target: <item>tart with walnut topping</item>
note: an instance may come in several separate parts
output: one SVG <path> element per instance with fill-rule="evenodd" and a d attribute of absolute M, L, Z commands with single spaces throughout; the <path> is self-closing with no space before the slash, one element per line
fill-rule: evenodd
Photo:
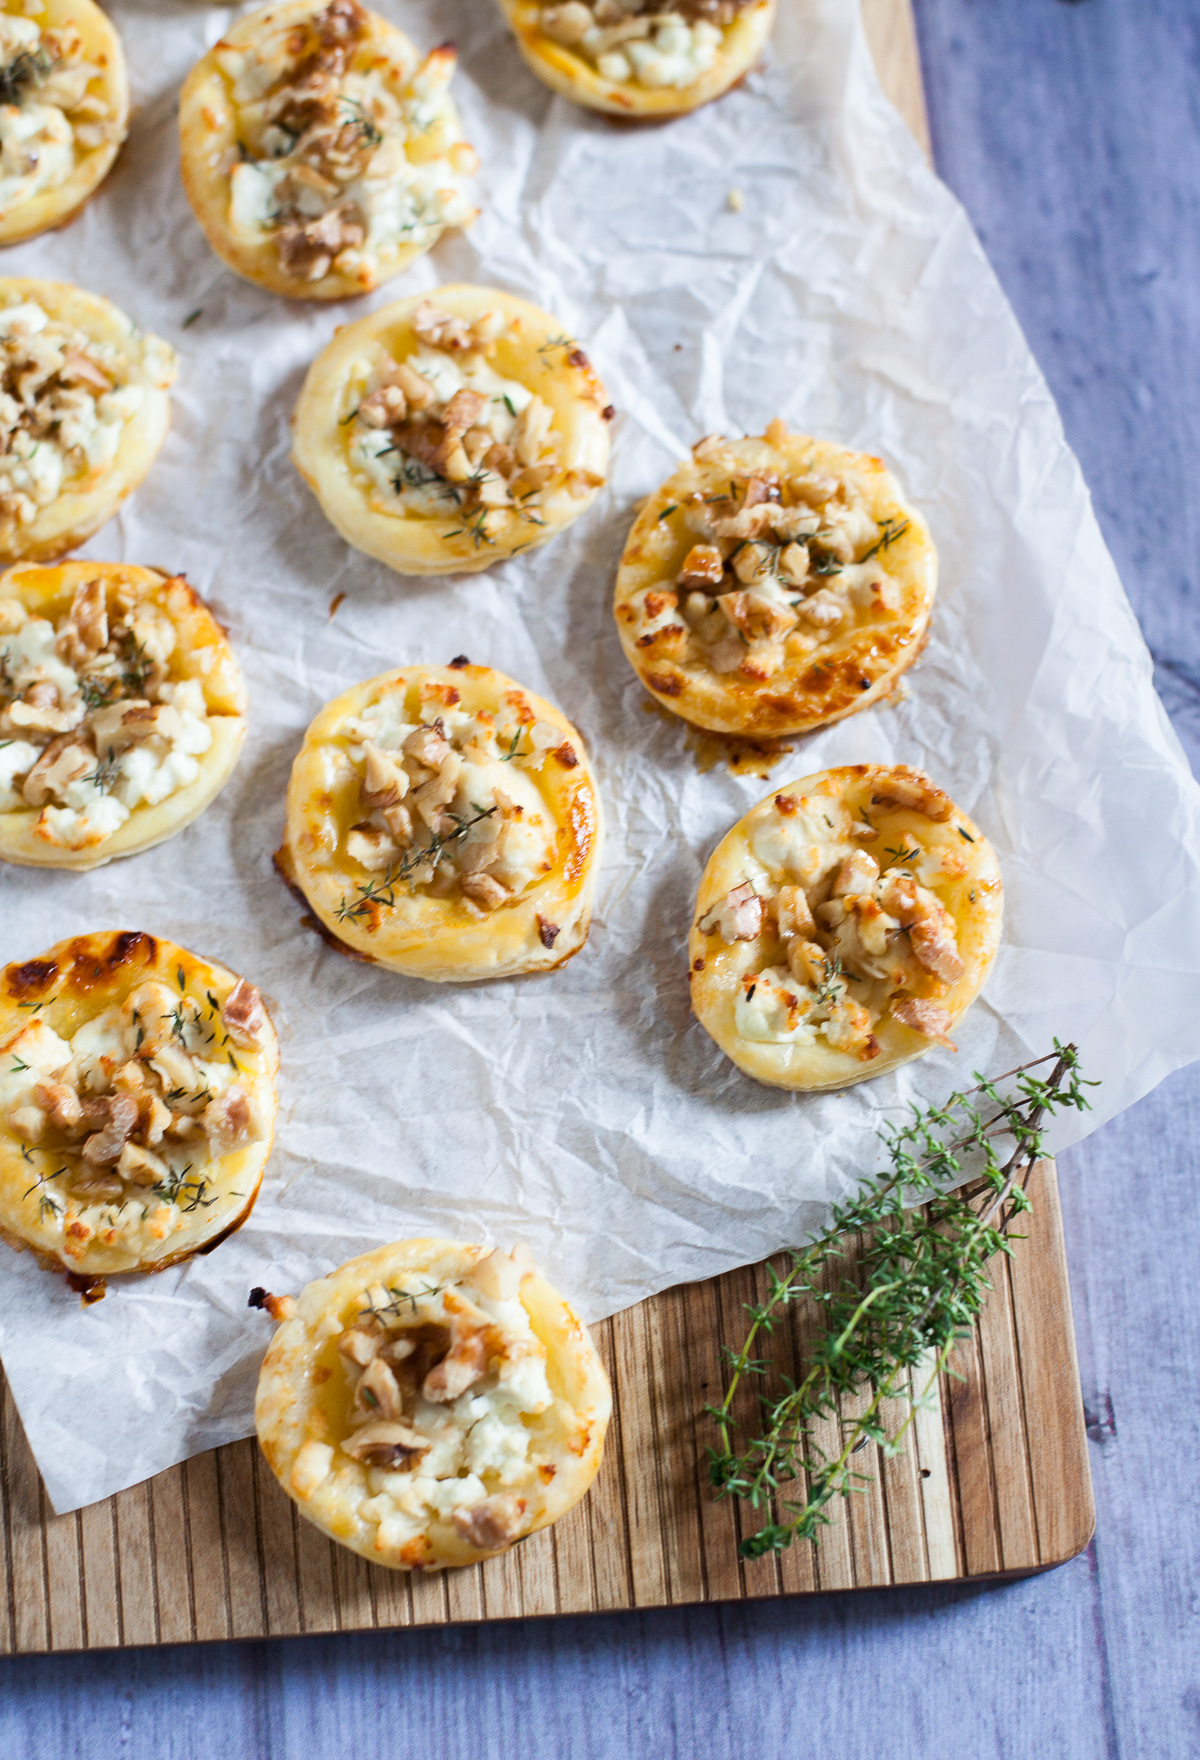
<path fill-rule="evenodd" d="M 700 1022 L 737 1066 L 764 1084 L 795 1089 L 837 1089 L 882 1073 L 950 1040 L 954 1024 L 978 994 L 1000 941 L 1003 888 L 994 851 L 982 832 L 921 771 L 858 764 L 811 775 L 762 801 L 733 827 L 711 857 L 701 882 L 689 943 L 693 1008 Z"/>
<path fill-rule="evenodd" d="M 192 70 L 179 99 L 183 179 L 188 198 L 213 248 L 238 273 L 280 295 L 334 300 L 364 293 L 391 279 L 432 246 L 447 228 L 467 226 L 476 216 L 465 185 L 478 164 L 473 150 L 464 140 L 449 88 L 458 61 L 453 46 L 444 44 L 422 59 L 404 33 L 354 0 L 287 0 L 241 19 Z"/>
<path fill-rule="evenodd" d="M 0 562 L 55 559 L 88 538 L 116 512 L 121 502 L 142 481 L 162 445 L 169 426 L 169 388 L 175 375 L 175 354 L 161 339 L 144 333 L 109 301 L 68 284 L 27 278 L 0 279 Z"/>
<path fill-rule="evenodd" d="M 93 0 L 0 0 L 0 243 L 14 243 L 71 221 L 108 173 L 127 132 L 130 100 L 121 42 L 112 24 Z"/>
<path fill-rule="evenodd" d="M 244 1221 L 256 1199 L 274 1130 L 279 1046 L 258 989 L 223 966 L 142 932 L 94 933 L 59 943 L 42 956 L 0 970 L 0 1238 L 86 1280 L 129 1271 L 156 1271 L 214 1246 Z"/>
<path fill-rule="evenodd" d="M 256 1416 L 260 1445 L 277 1478 L 304 1516 L 332 1538 L 370 1560 L 397 1569 L 435 1569 L 478 1562 L 557 1520 L 582 1499 L 599 1469 L 611 1404 L 610 1386 L 585 1326 L 538 1272 L 523 1247 L 508 1253 L 433 1238 L 382 1246 L 308 1286 L 298 1298 L 258 1297 L 282 1323 L 267 1352 L 259 1381 Z"/>
<path fill-rule="evenodd" d="M 432 296 L 400 302 L 342 329 L 311 367 L 294 416 L 293 458 L 332 524 L 349 543 L 406 574 L 468 574 L 545 543 L 587 509 L 606 479 L 612 409 L 585 355 L 552 316 L 512 296 L 477 286 L 446 286 Z"/>
<path fill-rule="evenodd" d="M 527 63 L 550 88 L 586 107 L 619 116 L 663 118 L 687 113 L 723 94 L 752 69 L 762 51 L 775 18 L 776 0 L 499 0 Z"/>
<path fill-rule="evenodd" d="M 462 661 L 446 668 L 406 667 L 359 685 L 328 705 L 309 727 L 289 783 L 285 841 L 276 858 L 281 872 L 306 900 L 330 936 L 349 952 L 409 975 L 450 983 L 556 969 L 587 941 L 602 835 L 600 804 L 581 737 L 559 710 L 498 672 Z"/>
<path fill-rule="evenodd" d="M 194 821 L 222 789 L 236 764 L 246 733 L 246 696 L 241 671 L 223 629 L 184 578 L 133 565 L 74 561 L 55 565 L 20 564 L 0 576 L 0 858 L 27 865 L 86 869 L 153 847 Z"/>
<path fill-rule="evenodd" d="M 793 433 L 777 420 L 761 438 L 703 440 L 692 456 L 644 505 L 626 545 L 617 579 L 614 610 L 623 647 L 638 676 L 663 706 L 699 727 L 723 734 L 765 737 L 800 733 L 846 717 L 886 696 L 924 647 L 936 586 L 938 561 L 928 529 L 881 460 Z"/>

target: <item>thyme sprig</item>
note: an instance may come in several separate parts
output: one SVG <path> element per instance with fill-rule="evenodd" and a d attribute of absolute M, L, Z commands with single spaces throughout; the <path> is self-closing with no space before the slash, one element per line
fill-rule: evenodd
<path fill-rule="evenodd" d="M 735 1497 L 770 1518 L 738 1548 L 747 1559 L 787 1549 L 796 1539 L 818 1540 L 832 1501 L 859 1492 L 870 1477 L 852 1466 L 854 1454 L 873 1441 L 885 1457 L 896 1455 L 919 1407 L 932 1398 L 955 1344 L 968 1333 L 991 1287 L 987 1266 L 998 1252 L 1009 1252 L 1010 1223 L 1030 1207 L 1024 1186 L 1043 1149 L 1042 1121 L 1061 1108 L 1088 1109 L 1075 1046 L 1056 1043 L 1054 1051 L 991 1080 L 976 1074 L 976 1085 L 879 1132 L 892 1168 L 863 1182 L 853 1200 L 835 1207 L 829 1227 L 791 1254 L 792 1266 L 782 1275 L 770 1267 L 766 1301 L 745 1306 L 751 1325 L 739 1351 L 725 1353 L 731 1372 L 723 1403 L 705 1408 L 717 1427 L 719 1445 L 708 1450 L 709 1475 L 718 1498 Z M 793 1303 L 808 1302 L 817 1312 L 815 1331 L 802 1348 L 797 1380 L 782 1375 L 782 1394 L 757 1393 L 761 1429 L 734 1416 L 735 1399 L 744 1382 L 766 1379 L 774 1365 L 759 1352 Z M 886 1400 L 907 1399 L 909 1414 L 890 1435 L 881 1417 Z M 863 1409 L 848 1416 L 841 1402 L 856 1394 Z M 801 1496 L 785 1496 L 783 1488 L 800 1482 Z M 865 1243 L 852 1259 L 851 1239 L 862 1236 Z M 945 1188 L 966 1174 L 969 1182 L 954 1192 Z"/>
<path fill-rule="evenodd" d="M 487 809 L 477 808 L 473 817 L 468 819 L 454 813 L 447 815 L 457 821 L 453 830 L 434 834 L 428 844 L 412 846 L 397 863 L 391 864 L 381 879 L 369 879 L 357 885 L 358 900 L 348 901 L 344 894 L 335 915 L 339 922 L 355 919 L 366 914 L 374 906 L 389 909 L 395 906 L 397 886 L 410 880 L 427 863 L 436 868 L 448 846 L 464 838 L 471 827 L 499 811 L 497 805 Z"/>

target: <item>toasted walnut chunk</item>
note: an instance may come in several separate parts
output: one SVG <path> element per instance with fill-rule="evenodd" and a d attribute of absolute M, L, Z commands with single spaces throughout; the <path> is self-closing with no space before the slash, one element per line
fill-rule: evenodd
<path fill-rule="evenodd" d="M 430 1444 L 414 1431 L 397 1422 L 381 1421 L 370 1423 L 355 1431 L 341 1444 L 343 1452 L 362 1464 L 392 1470 L 408 1470 L 416 1466 L 429 1451 Z"/>
<path fill-rule="evenodd" d="M 432 1403 L 447 1404 L 453 1402 L 484 1376 L 487 1370 L 488 1353 L 486 1339 L 482 1330 L 473 1330 L 460 1335 L 452 1344 L 448 1353 L 426 1376 L 422 1385 L 423 1396 Z"/>
<path fill-rule="evenodd" d="M 943 1044 L 953 1051 L 958 1049 L 948 1034 L 952 1023 L 949 1012 L 937 1002 L 914 998 L 904 998 L 893 1005 L 892 1012 L 894 1019 L 903 1025 Z"/>
<path fill-rule="evenodd" d="M 239 978 L 221 1009 L 221 1017 L 226 1033 L 237 1048 L 252 1050 L 259 1048 L 268 1019 L 260 991 L 244 978 Z"/>
<path fill-rule="evenodd" d="M 451 1520 L 457 1532 L 469 1544 L 482 1550 L 491 1550 L 508 1544 L 519 1535 L 528 1500 L 512 1493 L 493 1495 L 468 1508 L 454 1511 Z"/>

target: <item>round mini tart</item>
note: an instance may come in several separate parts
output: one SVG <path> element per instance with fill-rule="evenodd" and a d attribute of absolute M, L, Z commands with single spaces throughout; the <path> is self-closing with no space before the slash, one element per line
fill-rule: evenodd
<path fill-rule="evenodd" d="M 477 169 L 476 153 L 464 140 L 449 88 L 458 60 L 453 45 L 443 45 L 423 59 L 405 34 L 354 0 L 287 0 L 241 19 L 194 68 L 183 86 L 180 103 L 183 181 L 189 201 L 214 250 L 240 275 L 286 297 L 333 300 L 363 294 L 391 279 L 433 246 L 447 228 L 468 226 L 478 213 L 466 193 L 466 181 Z"/>
<path fill-rule="evenodd" d="M 886 696 L 924 647 L 937 583 L 937 556 L 927 527 L 880 459 L 792 433 L 777 420 L 761 438 L 708 438 L 645 504 L 629 536 L 618 573 L 613 611 L 626 656 L 656 701 L 696 726 L 718 733 L 756 737 L 798 734 L 846 717 Z"/>
<path fill-rule="evenodd" d="M 168 391 L 177 370 L 175 352 L 159 338 L 143 332 L 108 300 L 65 283 L 23 278 L 0 278 L 0 557 L 0 562 L 54 560 L 90 537 L 142 481 L 166 438 L 170 417 Z"/>
<path fill-rule="evenodd" d="M 770 1086 L 804 1090 L 845 1088 L 921 1056 L 937 1041 L 955 1049 L 949 1033 L 981 988 L 1000 940 L 1003 887 L 994 851 L 982 832 L 919 770 L 858 764 L 806 776 L 759 803 L 732 828 L 711 856 L 702 878 L 689 943 L 692 1005 L 699 1022 L 741 1071 Z"/>
<path fill-rule="evenodd" d="M 129 98 L 125 60 L 117 31 L 93 0 L 0 0 L 0 244 L 14 243 L 71 221 L 107 175 L 128 130 Z"/>
<path fill-rule="evenodd" d="M 404 574 L 470 574 L 546 542 L 585 512 L 605 480 L 610 448 L 608 424 L 614 412 L 586 357 L 553 317 L 527 303 L 489 288 L 446 285 L 432 296 L 399 302 L 340 330 L 309 371 L 293 420 L 293 461 L 316 494 L 326 516 L 347 542 Z"/>
<path fill-rule="evenodd" d="M 628 118 L 664 118 L 685 114 L 724 94 L 751 70 L 763 50 L 774 21 L 777 0 L 564 0 L 499 0 L 529 67 L 553 90 L 590 109 Z"/>
<path fill-rule="evenodd" d="M 216 797 L 235 767 L 246 734 L 246 695 L 241 671 L 222 627 L 183 577 L 131 565 L 74 561 L 53 565 L 19 564 L 0 576 L 0 858 L 24 865 L 88 869 L 152 847 L 191 824 Z"/>
<path fill-rule="evenodd" d="M 90 1280 L 128 1271 L 156 1271 L 214 1247 L 244 1221 L 254 1204 L 271 1146 L 276 1112 L 277 1039 L 257 988 L 224 967 L 143 932 L 105 932 L 60 942 L 41 957 L 0 970 L 0 1236 L 15 1248 L 31 1247 L 48 1266 Z"/>
<path fill-rule="evenodd" d="M 611 1406 L 610 1386 L 586 1328 L 519 1246 L 510 1253 L 438 1239 L 417 1239 L 385 1246 L 308 1285 L 297 1299 L 257 1296 L 282 1324 L 268 1349 L 259 1380 L 255 1417 L 262 1450 L 278 1480 L 304 1516 L 332 1538 L 370 1560 L 397 1569 L 427 1570 L 474 1563 L 555 1522 L 583 1498 L 599 1469 Z"/>
<path fill-rule="evenodd" d="M 463 662 L 445 668 L 410 666 L 370 680 L 334 700 L 313 720 L 294 764 L 288 790 L 285 841 L 275 860 L 283 875 L 309 904 L 326 932 L 344 950 L 404 974 L 441 982 L 458 982 L 553 970 L 576 954 L 587 939 L 602 839 L 601 805 L 580 735 L 558 709 L 497 671 Z"/>

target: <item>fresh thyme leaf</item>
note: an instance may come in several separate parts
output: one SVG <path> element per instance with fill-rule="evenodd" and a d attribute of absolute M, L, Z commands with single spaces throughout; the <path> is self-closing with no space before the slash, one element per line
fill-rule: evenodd
<path fill-rule="evenodd" d="M 186 985 L 185 974 L 182 965 L 178 965 L 176 973 L 177 981 L 181 994 L 185 991 Z"/>
<path fill-rule="evenodd" d="M 512 761 L 517 755 L 517 748 L 520 742 L 523 730 L 519 725 L 513 736 L 508 749 L 501 757 L 500 761 L 507 762 Z"/>
<path fill-rule="evenodd" d="M 977 840 L 971 835 L 961 826 L 956 827 L 960 836 L 969 843 L 973 843 Z"/>
<path fill-rule="evenodd" d="M 920 849 L 916 847 L 907 847 L 902 845 L 896 849 L 885 845 L 885 853 L 893 857 L 898 864 L 917 860 L 921 853 Z"/>
<path fill-rule="evenodd" d="M 678 510 L 678 504 L 671 504 L 662 510 L 658 516 L 658 521 L 660 522 Z"/>
<path fill-rule="evenodd" d="M 920 1405 L 931 1395 L 956 1343 L 968 1333 L 991 1288 L 987 1267 L 997 1253 L 1010 1251 L 1010 1223 L 1031 1206 L 1024 1187 L 1043 1150 L 1043 1120 L 1061 1108 L 1089 1108 L 1075 1046 L 1054 1041 L 1054 1051 L 991 1080 L 977 1075 L 976 1086 L 878 1131 L 892 1167 L 863 1181 L 853 1199 L 834 1207 L 831 1224 L 791 1255 L 791 1267 L 781 1274 L 769 1265 L 766 1300 L 746 1307 L 750 1325 L 740 1350 L 725 1352 L 730 1374 L 724 1400 L 705 1409 L 718 1431 L 718 1446 L 707 1449 L 710 1481 L 718 1498 L 735 1497 L 768 1517 L 738 1548 L 746 1558 L 784 1550 L 798 1539 L 818 1540 L 832 1501 L 861 1490 L 868 1477 L 853 1466 L 855 1454 L 869 1443 L 894 1456 Z M 755 1417 L 736 1417 L 735 1400 L 743 1383 L 762 1385 L 775 1366 L 770 1356 L 756 1354 L 781 1324 L 789 1306 L 802 1301 L 817 1309 L 818 1323 L 802 1347 L 798 1378 L 782 1378 L 782 1392 L 758 1391 Z M 908 1400 L 909 1415 L 890 1433 L 882 1417 L 885 1400 Z M 861 1410 L 847 1415 L 844 1402 L 852 1396 Z"/>
<path fill-rule="evenodd" d="M 835 575 L 842 572 L 842 564 L 833 557 L 826 555 L 812 557 L 810 552 L 812 571 L 819 576 L 826 577 Z"/>
<path fill-rule="evenodd" d="M 186 330 L 196 323 L 203 314 L 203 308 L 194 308 L 184 319 L 181 325 L 181 329 Z"/>
<path fill-rule="evenodd" d="M 17 1056 L 15 1061 L 9 1072 L 11 1074 L 21 1073 L 26 1071 L 31 1067 Z"/>
<path fill-rule="evenodd" d="M 902 521 L 893 516 L 886 518 L 879 522 L 881 536 L 874 545 L 866 552 L 860 560 L 865 561 L 872 559 L 878 552 L 886 550 L 908 531 L 910 522 L 906 520 Z"/>
<path fill-rule="evenodd" d="M 831 960 L 827 954 L 824 959 L 824 977 L 816 992 L 817 1003 L 828 1005 L 837 1004 L 846 987 L 842 975 L 842 963 L 840 957 L 836 956 Z"/>
<path fill-rule="evenodd" d="M 82 781 L 94 784 L 101 793 L 106 793 L 118 768 L 118 762 L 114 755 L 113 749 L 110 745 L 107 758 L 99 760 L 95 769 L 83 776 Z"/>
<path fill-rule="evenodd" d="M 561 349 L 574 350 L 579 346 L 574 340 L 561 333 L 558 337 L 549 339 L 545 344 L 541 345 L 537 351 L 539 355 L 545 355 Z"/>
<path fill-rule="evenodd" d="M 0 70 L 0 105 L 20 105 L 30 89 L 41 85 L 49 75 L 54 66 L 54 59 L 45 48 L 40 47 L 33 50 L 23 50 Z"/>

